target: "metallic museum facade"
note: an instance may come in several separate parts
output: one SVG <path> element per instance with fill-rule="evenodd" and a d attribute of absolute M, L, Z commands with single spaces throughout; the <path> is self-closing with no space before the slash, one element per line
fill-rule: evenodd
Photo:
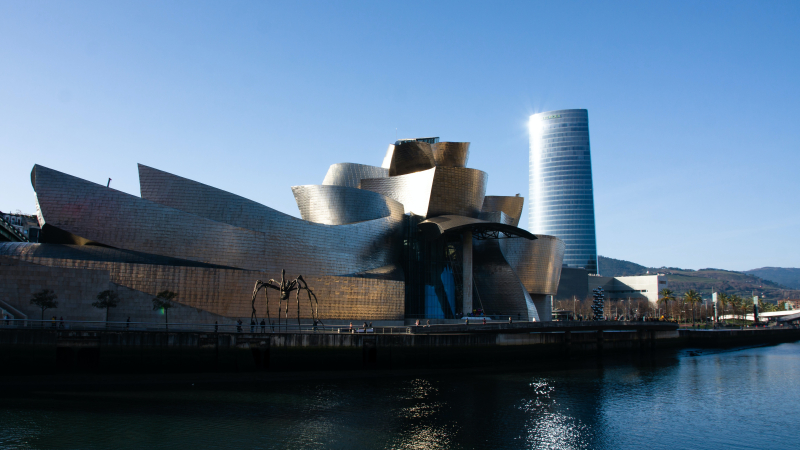
<path fill-rule="evenodd" d="M 584 268 L 593 274 L 597 274 L 597 256 L 588 119 L 588 111 L 583 108 L 551 111 L 532 115 L 529 122 L 530 142 L 530 198 L 529 231 L 556 236 L 566 243 L 564 265 L 571 268 Z"/>
<path fill-rule="evenodd" d="M 140 198 L 36 164 L 31 173 L 41 231 L 40 243 L 0 242 L 0 266 L 16 266 L 17 274 L 32 274 L 24 281 L 10 269 L 0 273 L 0 302 L 22 314 L 36 315 L 28 303 L 33 291 L 52 288 L 69 308 L 70 319 L 95 319 L 99 313 L 89 306 L 102 286 L 119 291 L 126 314 L 145 322 L 153 313 L 148 300 L 163 289 L 177 292 L 184 320 L 227 323 L 250 316 L 254 281 L 279 277 L 282 269 L 292 278 L 302 274 L 319 298 L 319 316 L 326 321 L 395 321 L 418 318 L 450 319 L 476 312 L 525 319 L 550 320 L 550 297 L 556 293 L 564 254 L 564 242 L 556 237 L 532 234 L 517 227 L 524 199 L 520 197 L 485 196 L 489 176 L 483 171 L 466 167 L 470 143 L 427 140 L 403 140 L 389 146 L 382 167 L 350 163 L 333 164 L 320 185 L 292 187 L 302 220 L 240 196 L 156 169 L 139 164 Z M 300 317 L 311 318 L 310 306 L 300 303 Z"/>

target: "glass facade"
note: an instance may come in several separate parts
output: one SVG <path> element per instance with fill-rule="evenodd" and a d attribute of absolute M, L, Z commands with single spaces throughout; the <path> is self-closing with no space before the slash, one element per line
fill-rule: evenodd
<path fill-rule="evenodd" d="M 451 319 L 457 317 L 457 312 L 462 310 L 463 296 L 462 292 L 463 280 L 462 273 L 463 259 L 459 234 L 446 234 L 436 239 L 428 240 L 419 232 L 418 225 L 426 218 L 411 214 L 404 216 L 404 233 L 402 266 L 404 271 L 406 292 L 406 318 L 428 318 Z"/>
<path fill-rule="evenodd" d="M 588 111 L 584 109 L 572 109 L 551 111 L 532 115 L 529 122 L 530 142 L 530 199 L 529 232 L 557 236 L 565 242 L 564 266 L 575 268 L 584 268 L 593 273 L 597 274 L 597 259 L 588 117 Z"/>

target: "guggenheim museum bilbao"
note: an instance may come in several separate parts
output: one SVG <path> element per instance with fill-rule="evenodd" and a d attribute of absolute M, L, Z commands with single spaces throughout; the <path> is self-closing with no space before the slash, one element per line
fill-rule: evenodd
<path fill-rule="evenodd" d="M 438 138 L 400 140 L 389 147 L 381 167 L 350 163 L 332 164 L 320 185 L 292 186 L 302 220 L 243 197 L 150 167 L 139 165 L 140 198 L 39 165 L 34 166 L 30 177 L 36 196 L 38 221 L 42 228 L 39 243 L 0 242 L 0 305 L 13 314 L 38 318 L 40 311 L 28 302 L 35 291 L 51 288 L 59 297 L 59 309 L 46 312 L 74 320 L 102 320 L 106 312 L 90 306 L 99 292 L 110 288 L 120 295 L 120 306 L 109 311 L 111 320 L 153 320 L 152 297 L 163 290 L 176 291 L 178 306 L 170 312 L 170 320 L 228 323 L 252 315 L 251 299 L 255 280 L 280 279 L 282 269 L 292 279 L 301 274 L 319 299 L 318 314 L 323 321 L 398 321 L 420 319 L 454 319 L 476 313 L 525 320 L 550 320 L 550 299 L 557 292 L 565 249 L 564 241 L 554 236 L 532 234 L 518 227 L 524 199 L 518 196 L 485 196 L 489 174 L 467 166 L 469 142 L 439 142 Z M 300 318 L 312 318 L 309 302 L 300 302 Z M 288 317 L 295 317 L 294 303 Z"/>

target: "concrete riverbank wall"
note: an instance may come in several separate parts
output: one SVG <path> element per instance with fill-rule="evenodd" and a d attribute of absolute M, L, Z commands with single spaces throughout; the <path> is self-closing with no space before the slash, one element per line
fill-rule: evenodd
<path fill-rule="evenodd" d="M 112 373 L 208 372 L 326 370 L 442 368 L 461 368 L 524 365 L 533 362 L 591 357 L 599 353 L 651 352 L 663 348 L 719 347 L 770 344 L 800 340 L 800 329 L 713 330 L 672 330 L 654 326 L 631 330 L 571 329 L 562 331 L 521 332 L 517 330 L 487 330 L 457 333 L 451 332 L 435 333 L 409 327 L 404 334 L 328 333 L 217 333 L 150 331 L 90 331 L 19 329 L 0 329 L 0 375 L 47 374 L 86 372 Z"/>

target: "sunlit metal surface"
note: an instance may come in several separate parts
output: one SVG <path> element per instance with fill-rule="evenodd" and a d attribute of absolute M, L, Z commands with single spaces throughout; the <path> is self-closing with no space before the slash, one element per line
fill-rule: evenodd
<path fill-rule="evenodd" d="M 502 211 L 503 212 L 512 219 L 511 225 L 519 226 L 519 221 L 521 216 L 524 202 L 524 197 L 516 196 L 485 196 L 481 211 L 486 212 Z"/>
<path fill-rule="evenodd" d="M 558 288 L 565 248 L 564 241 L 554 236 L 536 235 L 537 240 L 517 239 L 505 239 L 498 243 L 502 253 L 529 293 L 555 295 Z"/>
<path fill-rule="evenodd" d="M 391 166 L 391 162 L 394 154 L 395 145 L 394 144 L 390 144 L 387 149 L 387 151 L 382 162 L 381 167 L 388 170 Z"/>
<path fill-rule="evenodd" d="M 532 115 L 529 122 L 530 140 L 530 201 L 529 230 L 536 234 L 554 235 L 564 240 L 566 247 L 564 262 L 568 267 L 585 268 L 592 273 L 597 273 L 597 258 L 590 148 L 587 109 L 549 111 Z"/>
<path fill-rule="evenodd" d="M 441 167 L 465 167 L 468 161 L 470 142 L 438 142 L 430 145 L 432 150 L 436 166 Z"/>
<path fill-rule="evenodd" d="M 393 216 L 352 224 L 335 226 L 315 224 L 289 216 L 257 203 L 212 187 L 154 169 L 145 170 L 148 175 L 142 178 L 142 193 L 160 203 L 127 194 L 37 165 L 34 169 L 36 190 L 40 210 L 47 224 L 98 243 L 118 248 L 207 263 L 252 270 L 262 270 L 280 273 L 281 268 L 293 273 L 323 275 L 347 274 L 395 263 L 397 257 L 394 242 L 401 222 Z"/>
<path fill-rule="evenodd" d="M 353 188 L 360 188 L 360 183 L 361 179 L 370 178 L 375 178 L 388 177 L 388 169 L 380 167 L 351 163 L 339 163 L 331 165 L 322 183 L 324 185 L 328 185 L 345 186 Z"/>
<path fill-rule="evenodd" d="M 389 169 L 389 176 L 398 176 L 423 171 L 434 167 L 435 163 L 432 150 L 431 145 L 425 142 L 411 141 L 406 141 L 394 146 L 393 152 Z"/>
<path fill-rule="evenodd" d="M 361 188 L 382 194 L 403 204 L 407 213 L 411 213 L 425 217 L 433 217 L 441 215 L 457 215 L 478 218 L 485 193 L 488 176 L 485 172 L 475 169 L 448 167 L 437 167 L 432 169 L 399 176 L 391 176 L 387 178 L 367 179 L 362 180 Z"/>
<path fill-rule="evenodd" d="M 118 262 L 127 259 L 118 252 L 101 252 L 93 248 L 44 244 L 8 245 L 11 243 L 0 243 L 0 255 L 44 266 L 96 270 L 98 274 L 107 273 L 116 290 L 120 286 L 138 291 L 145 300 L 139 307 L 149 310 L 153 307 L 150 301 L 159 291 L 168 290 L 179 293 L 178 303 L 227 317 L 250 317 L 252 286 L 254 280 L 280 277 L 280 270 L 264 272 L 212 267 L 173 265 L 174 261 L 154 261 Z M 321 317 L 330 319 L 353 320 L 401 320 L 404 314 L 404 282 L 396 280 L 396 268 L 394 280 L 389 276 L 303 276 L 320 299 L 319 310 Z M 300 303 L 300 318 L 312 317 L 308 301 Z M 54 284 L 53 288 L 64 298 L 71 288 Z M 16 306 L 24 310 L 29 310 L 28 300 Z M 385 273 L 391 273 L 393 265 L 379 269 Z M 90 311 L 95 309 L 87 301 L 83 308 Z M 72 304 L 69 309 L 74 311 L 77 306 Z M 289 272 L 296 276 L 298 271 Z"/>
<path fill-rule="evenodd" d="M 473 297 L 473 308 L 483 307 L 487 314 L 509 316 L 514 320 L 520 319 L 527 320 L 541 320 L 535 306 L 519 278 L 504 257 L 500 248 L 500 242 L 506 240 L 485 240 L 475 242 L 474 249 L 474 287 L 478 294 Z M 517 238 L 519 239 L 508 239 L 508 241 L 521 241 L 536 242 Z"/>
<path fill-rule="evenodd" d="M 435 171 L 428 209 L 426 216 L 431 217 L 442 215 L 456 215 L 477 218 L 481 210 L 488 181 L 487 173 L 476 169 L 449 167 L 437 167 Z"/>
<path fill-rule="evenodd" d="M 398 202 L 380 194 L 365 190 L 342 186 L 307 185 L 305 186 L 293 186 L 292 190 L 303 219 L 312 222 L 331 225 L 339 225 L 378 219 L 389 216 L 393 216 L 399 221 L 404 213 L 403 205 Z"/>
<path fill-rule="evenodd" d="M 404 205 L 405 213 L 411 213 L 422 216 L 426 216 L 428 210 L 433 182 L 435 169 L 431 169 L 401 176 L 394 176 L 386 178 L 364 179 L 361 182 L 361 188 L 384 195 Z"/>
<path fill-rule="evenodd" d="M 515 220 L 501 211 L 494 211 L 492 212 L 481 212 L 478 217 L 480 219 L 485 221 L 501 223 L 508 225 L 515 226 L 514 223 Z"/>

